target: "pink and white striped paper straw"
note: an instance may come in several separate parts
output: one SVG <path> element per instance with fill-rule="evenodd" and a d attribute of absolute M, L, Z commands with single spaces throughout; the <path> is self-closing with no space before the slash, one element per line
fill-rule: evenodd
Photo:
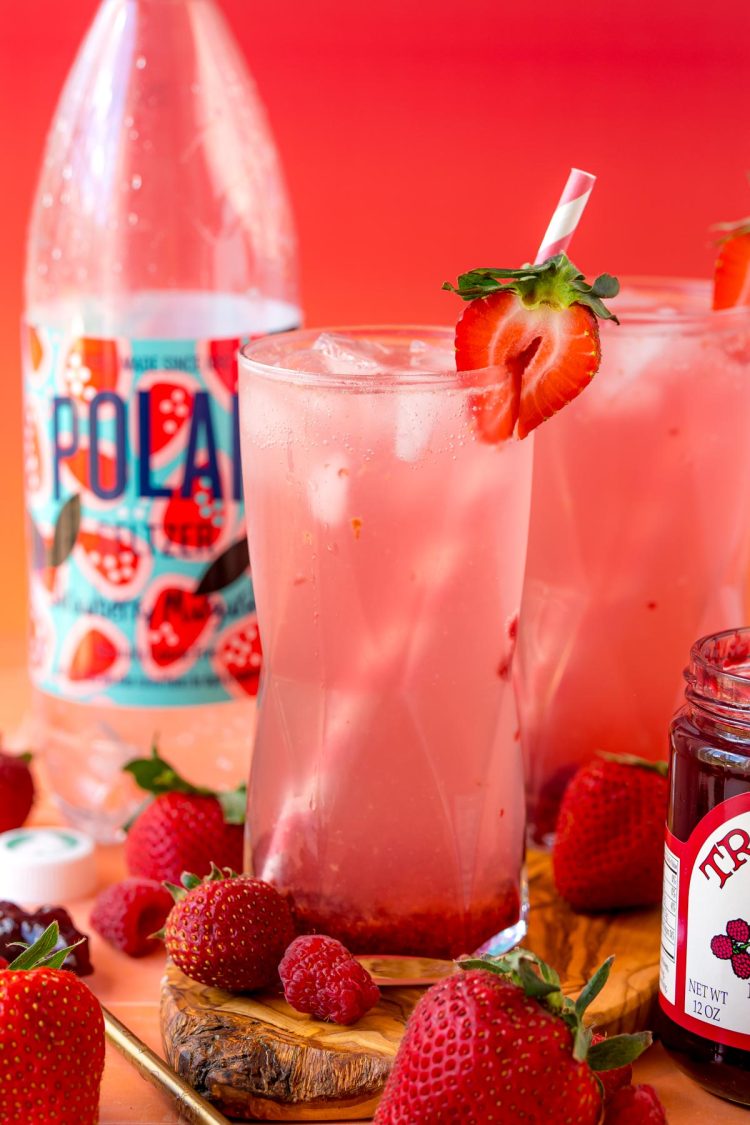
<path fill-rule="evenodd" d="M 535 259 L 535 264 L 540 264 L 559 253 L 566 250 L 572 238 L 595 183 L 597 177 L 580 169 L 572 168 L 568 180 L 555 210 Z"/>

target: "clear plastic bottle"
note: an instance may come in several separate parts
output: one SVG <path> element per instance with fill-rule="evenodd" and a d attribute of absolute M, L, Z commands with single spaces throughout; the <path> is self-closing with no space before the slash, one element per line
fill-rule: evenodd
<path fill-rule="evenodd" d="M 283 177 L 267 121 L 242 56 L 213 0 L 103 0 L 68 79 L 49 136 L 30 226 L 23 333 L 25 456 L 30 568 L 31 654 L 35 732 L 54 794 L 67 817 L 102 840 L 114 838 L 134 800 L 121 765 L 158 738 L 162 753 L 198 783 L 224 784 L 246 775 L 260 661 L 244 535 L 236 401 L 236 352 L 240 340 L 299 324 L 294 233 Z"/>

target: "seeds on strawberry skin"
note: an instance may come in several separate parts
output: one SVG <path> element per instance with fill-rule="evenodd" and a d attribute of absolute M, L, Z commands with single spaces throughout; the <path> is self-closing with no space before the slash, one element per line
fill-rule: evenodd
<path fill-rule="evenodd" d="M 553 851 L 553 871 L 557 892 L 575 911 L 590 912 L 656 904 L 661 901 L 663 873 L 663 833 L 668 790 L 665 764 L 642 762 L 638 759 L 600 755 L 579 770 L 568 785 L 561 805 Z"/>
<path fill-rule="evenodd" d="M 279 971 L 287 1002 L 298 1011 L 309 1014 L 320 1020 L 327 1020 L 345 1025 L 356 1022 L 377 1003 L 380 993 L 369 973 L 338 940 L 323 935 L 307 935 L 296 938 L 287 949 L 279 966 Z"/>
<path fill-rule="evenodd" d="M 152 935 L 162 928 L 173 905 L 172 895 L 158 882 L 151 880 L 132 878 L 109 886 L 97 898 L 91 914 L 91 925 L 105 940 L 130 957 L 138 958 L 162 947 L 160 941 Z"/>
<path fill-rule="evenodd" d="M 105 1055 L 104 1022 L 100 1005 L 89 989 L 72 973 L 57 966 L 66 952 L 52 953 L 60 935 L 54 922 L 37 942 L 0 973 L 0 1057 L 2 1064 L 0 1087 L 0 1123 L 10 1125 L 94 1125 L 98 1121 L 99 1097 Z"/>
<path fill-rule="evenodd" d="M 189 977 L 200 982 L 233 991 L 252 991 L 279 983 L 278 967 L 284 952 L 295 936 L 292 915 L 288 904 L 271 885 L 257 879 L 214 869 L 202 882 L 192 875 L 183 876 L 183 888 L 171 888 L 176 899 L 165 926 L 165 945 L 173 961 Z"/>
<path fill-rule="evenodd" d="M 131 761 L 125 767 L 144 791 L 155 796 L 130 825 L 125 845 L 125 859 L 129 874 L 161 882 L 177 883 L 186 871 L 202 876 L 208 875 L 213 861 L 219 866 L 238 870 L 242 868 L 244 837 L 244 786 L 233 792 L 214 793 L 194 786 L 179 775 L 154 747 L 151 756 Z"/>

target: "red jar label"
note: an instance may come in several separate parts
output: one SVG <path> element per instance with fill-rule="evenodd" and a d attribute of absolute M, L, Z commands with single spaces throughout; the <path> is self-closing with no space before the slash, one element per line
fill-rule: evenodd
<path fill-rule="evenodd" d="M 750 1051 L 750 850 L 750 793 L 741 794 L 716 806 L 697 825 L 685 843 L 666 831 L 660 984 L 660 1004 L 665 1013 L 678 1025 L 714 1042 Z"/>

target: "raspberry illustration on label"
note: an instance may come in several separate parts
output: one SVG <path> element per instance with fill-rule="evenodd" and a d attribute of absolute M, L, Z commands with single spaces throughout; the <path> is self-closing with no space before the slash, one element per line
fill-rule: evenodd
<path fill-rule="evenodd" d="M 720 960 L 730 960 L 732 970 L 737 977 L 744 980 L 750 978 L 750 955 L 747 951 L 750 946 L 750 925 L 745 919 L 736 919 L 728 922 L 725 928 L 725 933 L 716 935 L 711 939 L 710 946 L 713 955 Z"/>

